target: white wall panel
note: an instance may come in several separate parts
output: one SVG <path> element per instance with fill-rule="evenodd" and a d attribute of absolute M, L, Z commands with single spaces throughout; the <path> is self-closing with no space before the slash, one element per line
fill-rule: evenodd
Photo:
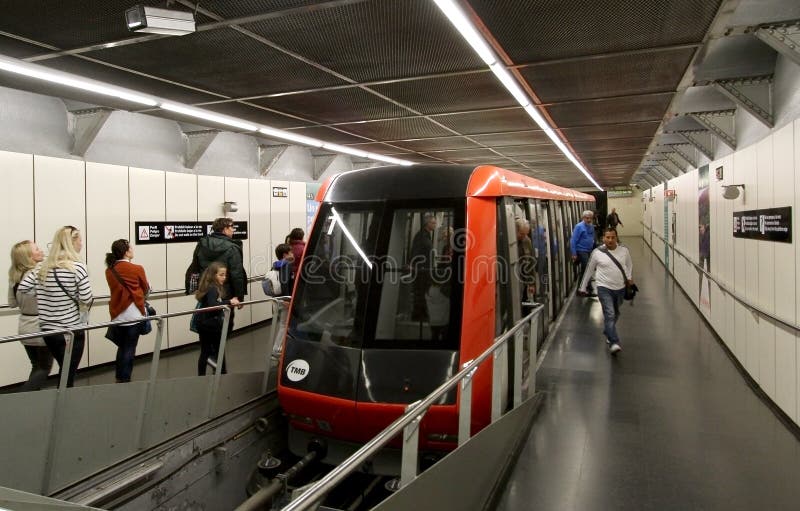
<path fill-rule="evenodd" d="M 166 221 L 166 198 L 165 171 L 144 169 L 131 167 L 129 171 L 129 207 L 130 211 L 129 238 L 133 243 L 137 239 L 135 229 L 135 222 L 158 221 Z M 167 290 L 167 244 L 147 244 L 145 245 L 134 245 L 134 262 L 143 266 L 149 283 L 153 292 Z M 137 348 L 137 354 L 149 353 L 153 351 L 156 336 L 155 329 L 157 325 L 153 324 L 154 330 L 150 335 L 141 336 Z M 168 313 L 168 300 L 166 294 L 152 294 L 149 300 L 158 313 Z M 168 330 L 165 330 L 164 341 L 166 347 Z M 186 269 L 179 266 L 177 270 L 179 274 Z"/>
<path fill-rule="evenodd" d="M 243 178 L 235 178 L 225 177 L 224 188 L 224 201 L 230 201 L 238 203 L 238 211 L 225 214 L 237 221 L 249 221 L 250 213 L 248 180 Z M 235 311 L 235 319 L 234 326 L 236 329 L 248 326 L 252 323 L 251 307 L 246 307 Z M 243 265 L 248 276 L 252 275 L 250 260 L 250 254 L 252 230 L 252 226 L 248 225 L 248 240 L 243 240 Z M 250 300 L 249 291 L 249 287 L 245 286 L 249 296 L 245 296 L 245 300 Z"/>
<path fill-rule="evenodd" d="M 306 184 L 302 182 L 291 182 L 289 192 L 290 214 L 289 223 L 290 221 L 291 228 L 299 227 L 306 231 Z M 308 233 L 306 232 L 306 240 Z"/>
<path fill-rule="evenodd" d="M 167 221 L 193 221 L 198 220 L 198 180 L 196 176 L 189 174 L 181 174 L 169 172 L 165 174 L 166 180 L 166 189 L 165 200 Z M 169 289 L 184 288 L 185 270 L 191 262 L 195 243 L 175 243 L 167 245 L 167 285 Z M 169 348 L 197 341 L 197 335 L 189 331 L 190 316 L 186 315 L 168 319 L 169 333 Z M 169 313 L 190 310 L 195 307 L 196 301 L 193 296 L 186 296 L 179 292 L 171 294 L 168 299 L 168 309 Z M 219 186 L 218 196 L 214 199 L 219 212 L 216 216 L 220 214 L 223 194 L 222 185 L 222 178 L 208 178 L 219 180 Z M 203 208 L 210 208 L 210 203 L 205 203 Z M 204 214 L 203 219 L 208 217 Z"/>
<path fill-rule="evenodd" d="M 270 268 L 274 258 L 274 248 L 271 243 L 270 222 L 270 182 L 266 180 L 249 180 L 248 184 L 249 188 L 250 218 L 250 264 L 253 276 L 264 275 Z M 272 317 L 271 307 L 267 304 L 257 304 L 252 307 L 252 321 L 257 322 L 266 320 Z M 254 282 L 250 288 L 250 300 L 263 299 L 267 297 L 263 291 L 260 282 Z"/>
<path fill-rule="evenodd" d="M 290 232 L 293 227 L 291 220 L 291 205 L 289 197 L 274 197 L 274 190 L 277 188 L 283 188 L 290 189 L 290 182 L 286 181 L 276 181 L 272 180 L 270 184 L 270 205 L 271 209 L 270 224 L 271 246 L 274 248 L 277 244 L 284 243 L 286 237 Z M 303 227 L 304 222 L 298 226 Z"/>
<path fill-rule="evenodd" d="M 0 271 L 5 272 L 10 266 L 10 248 L 19 241 L 34 240 L 44 250 L 50 239 L 35 239 L 34 228 L 34 190 L 33 155 L 0 151 L 0 180 L 7 185 L 3 198 L 0 202 L 0 210 L 5 218 L 15 220 L 8 222 L 0 234 L 3 250 L 0 250 Z M 19 342 L 0 344 L 0 386 L 27 379 L 31 367 L 22 346 Z M 19 309 L 1 309 L 0 314 L 0 336 L 17 335 Z M 6 278 L 0 278 L 0 303 L 7 304 L 8 283 Z"/>
<path fill-rule="evenodd" d="M 775 390 L 773 399 L 784 412 L 796 422 L 800 420 L 798 413 L 798 365 L 797 338 L 794 332 L 784 327 L 778 326 L 775 330 Z"/>
<path fill-rule="evenodd" d="M 757 241 L 757 255 L 755 260 L 758 274 L 758 286 L 755 300 L 759 307 L 770 313 L 774 313 L 775 279 L 775 242 Z M 775 396 L 775 326 L 773 322 L 762 318 L 758 324 L 759 354 L 759 382 L 764 391 L 774 400 Z M 757 164 L 757 208 L 761 209 L 774 207 L 773 137 L 768 137 L 756 144 Z"/>
<path fill-rule="evenodd" d="M 86 248 L 87 262 L 92 288 L 95 294 L 108 296 L 110 292 L 105 276 L 105 254 L 110 251 L 110 247 L 113 241 L 123 238 L 129 239 L 129 213 L 128 168 L 121 166 L 86 162 L 86 234 L 84 243 Z M 87 339 L 87 350 L 90 365 L 100 364 L 114 360 L 116 356 L 116 346 L 104 337 L 105 329 L 89 331 Z M 96 300 L 91 312 L 91 323 L 110 321 L 108 298 Z"/>
<path fill-rule="evenodd" d="M 42 240 L 42 248 L 45 249 L 52 240 L 56 230 L 66 225 L 71 225 L 79 229 L 86 241 L 85 162 L 80 161 L 34 155 L 34 180 L 35 224 L 36 238 Z M 88 359 L 88 350 L 84 350 L 83 356 L 79 367 L 85 367 Z M 85 242 L 81 252 L 81 259 L 86 261 L 86 245 Z"/>

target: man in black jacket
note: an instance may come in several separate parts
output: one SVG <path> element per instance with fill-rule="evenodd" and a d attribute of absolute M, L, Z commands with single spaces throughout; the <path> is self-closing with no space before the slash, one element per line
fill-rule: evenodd
<path fill-rule="evenodd" d="M 243 264 L 243 250 L 241 241 L 232 239 L 234 231 L 234 221 L 230 218 L 223 217 L 215 219 L 212 225 L 212 233 L 200 239 L 194 252 L 202 272 L 212 263 L 217 261 L 226 265 L 228 277 L 225 284 L 227 294 L 229 298 L 235 297 L 242 302 L 247 292 L 247 276 Z"/>

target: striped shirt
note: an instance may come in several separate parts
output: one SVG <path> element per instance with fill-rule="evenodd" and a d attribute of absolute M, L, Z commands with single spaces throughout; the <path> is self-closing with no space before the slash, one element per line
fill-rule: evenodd
<path fill-rule="evenodd" d="M 40 327 L 44 330 L 59 329 L 81 324 L 80 309 L 76 301 L 82 304 L 89 304 L 92 299 L 92 292 L 86 267 L 83 263 L 74 262 L 74 271 L 62 268 L 51 269 L 48 273 L 44 282 L 38 280 L 39 266 L 25 275 L 19 285 L 18 291 L 25 293 L 35 293 L 37 298 Z M 60 283 L 67 291 L 62 290 L 55 278 L 55 272 L 57 272 Z"/>

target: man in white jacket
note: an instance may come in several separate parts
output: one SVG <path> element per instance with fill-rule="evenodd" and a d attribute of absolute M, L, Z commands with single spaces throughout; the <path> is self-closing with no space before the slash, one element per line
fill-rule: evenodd
<path fill-rule="evenodd" d="M 604 319 L 604 334 L 607 338 L 610 353 L 614 355 L 621 351 L 620 341 L 616 329 L 616 323 L 620 314 L 620 306 L 624 300 L 626 284 L 632 285 L 632 261 L 628 249 L 618 244 L 617 233 L 614 228 L 606 228 L 603 237 L 604 246 L 595 249 L 592 253 L 579 288 L 579 294 L 584 295 L 590 279 L 594 276 L 598 296 L 602 307 Z"/>

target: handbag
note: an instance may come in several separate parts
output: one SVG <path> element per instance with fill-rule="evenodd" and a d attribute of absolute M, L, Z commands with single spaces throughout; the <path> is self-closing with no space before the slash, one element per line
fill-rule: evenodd
<path fill-rule="evenodd" d="M 185 273 L 185 294 L 188 295 L 192 294 L 197 291 L 202 270 L 197 253 L 197 249 L 195 249 L 192 260 Z"/>
<path fill-rule="evenodd" d="M 58 276 L 58 268 L 53 268 L 53 274 L 57 284 L 61 289 L 75 304 L 78 310 L 79 316 L 79 324 L 88 324 L 90 311 L 92 305 L 93 299 L 86 305 L 82 304 L 78 298 L 79 294 L 77 287 L 77 281 L 76 284 L 75 296 L 70 294 L 61 282 Z"/>
<path fill-rule="evenodd" d="M 151 320 L 144 320 L 137 323 L 140 335 L 148 335 L 152 330 L 152 325 Z M 121 285 L 133 296 L 133 293 L 131 289 L 124 281 L 116 271 L 112 265 L 109 269 Z M 153 316 L 157 314 L 156 310 L 146 301 L 144 303 L 145 317 Z"/>
<path fill-rule="evenodd" d="M 189 328 L 191 332 L 199 333 L 198 324 L 198 313 L 194 312 L 191 316 Z M 195 309 L 199 309 L 203 307 L 201 302 L 197 301 Z"/>
<path fill-rule="evenodd" d="M 627 275 L 622 266 L 616 258 L 604 247 L 604 248 L 597 249 L 604 253 L 610 258 L 623 274 L 625 285 L 625 290 L 624 299 L 628 301 L 632 301 L 635 297 L 637 292 L 638 292 L 638 288 L 636 284 L 629 284 Z"/>

